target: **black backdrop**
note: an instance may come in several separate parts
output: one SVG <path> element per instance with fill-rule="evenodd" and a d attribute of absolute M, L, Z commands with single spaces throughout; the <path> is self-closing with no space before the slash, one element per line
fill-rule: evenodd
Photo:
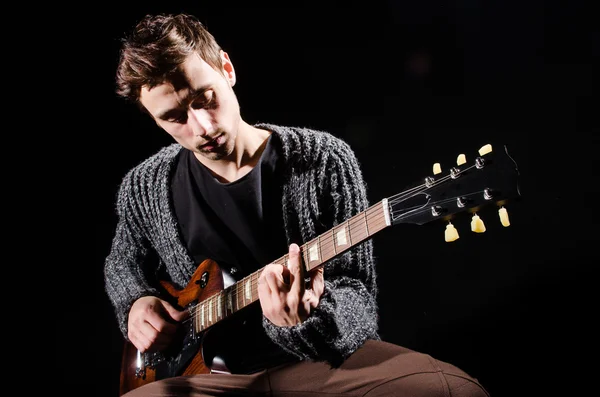
<path fill-rule="evenodd" d="M 85 233 L 75 229 L 74 236 L 82 238 L 83 257 L 74 258 L 68 298 L 75 306 L 58 318 L 56 346 L 61 381 L 72 394 L 117 396 L 121 342 L 102 284 L 102 268 L 116 220 L 112 207 L 119 180 L 129 168 L 171 140 L 146 117 L 114 95 L 114 75 L 120 38 L 144 13 L 185 11 L 195 14 L 206 24 L 232 58 L 237 74 L 236 89 L 246 120 L 305 126 L 327 130 L 351 143 L 362 165 L 371 203 L 391 195 L 429 174 L 434 161 L 449 166 L 459 153 L 472 154 L 486 142 L 506 143 L 521 172 L 521 199 L 508 203 L 512 226 L 503 229 L 493 215 L 484 218 L 489 230 L 481 235 L 468 232 L 468 219 L 455 221 L 462 238 L 451 244 L 443 242 L 444 224 L 393 227 L 374 237 L 380 283 L 381 337 L 456 364 L 477 377 L 494 396 L 524 396 L 585 391 L 592 375 L 586 356 L 593 359 L 594 281 L 591 274 L 598 264 L 597 176 L 598 123 L 591 115 L 595 99 L 592 84 L 592 59 L 598 55 L 598 35 L 592 31 L 596 23 L 581 2 L 535 1 L 432 1 L 406 2 L 377 0 L 368 2 L 304 2 L 300 5 L 253 3 L 169 2 L 167 6 L 102 4 L 76 16 L 77 34 L 84 42 L 77 80 L 81 110 L 78 115 L 90 125 L 73 143 L 85 143 L 84 162 L 73 160 L 71 173 L 87 176 L 81 187 L 86 197 Z"/>

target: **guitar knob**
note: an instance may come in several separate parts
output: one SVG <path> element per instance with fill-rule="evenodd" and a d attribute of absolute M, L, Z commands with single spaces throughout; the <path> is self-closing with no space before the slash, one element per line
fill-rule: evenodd
<path fill-rule="evenodd" d="M 448 242 L 452 242 L 458 239 L 459 237 L 458 231 L 456 229 L 450 221 L 446 227 L 445 234 L 445 241 Z"/>
<path fill-rule="evenodd" d="M 478 152 L 479 152 L 480 156 L 483 156 L 488 153 L 492 152 L 492 145 L 490 144 L 486 144 L 480 148 Z"/>
<path fill-rule="evenodd" d="M 501 223 L 504 227 L 506 227 L 510 226 L 510 223 L 508 215 L 506 208 L 502 207 L 499 210 L 499 215 Z"/>
<path fill-rule="evenodd" d="M 459 165 L 459 166 L 466 163 L 466 156 L 464 154 L 460 154 L 457 158 L 457 165 Z"/>
<path fill-rule="evenodd" d="M 486 231 L 486 229 L 485 225 L 481 219 L 477 214 L 474 214 L 472 218 L 471 225 L 471 230 L 474 232 L 478 233 L 482 233 Z"/>

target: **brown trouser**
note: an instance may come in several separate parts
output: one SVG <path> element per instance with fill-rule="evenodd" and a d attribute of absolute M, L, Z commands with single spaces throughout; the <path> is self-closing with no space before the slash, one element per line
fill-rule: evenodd
<path fill-rule="evenodd" d="M 381 341 L 368 341 L 338 368 L 332 368 L 325 363 L 304 361 L 297 363 L 283 365 L 249 375 L 209 374 L 176 377 L 154 381 L 124 394 L 128 397 L 141 396 L 147 397 L 154 396 L 289 396 L 297 397 L 306 396 L 359 396 L 454 397 L 490 397 L 478 381 L 453 365 L 437 360 L 428 355 L 413 351 L 400 346 Z"/>

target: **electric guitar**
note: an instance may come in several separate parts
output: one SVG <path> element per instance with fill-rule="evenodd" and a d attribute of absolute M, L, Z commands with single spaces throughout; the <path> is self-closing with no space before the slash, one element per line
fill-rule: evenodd
<path fill-rule="evenodd" d="M 484 206 L 496 205 L 501 224 L 507 227 L 510 223 L 505 205 L 509 199 L 520 197 L 517 164 L 508 153 L 507 147 L 503 145 L 495 150 L 488 144 L 479 149 L 472 162 L 468 162 L 463 154 L 458 156 L 456 165 L 443 172 L 439 163 L 434 164 L 432 173 L 407 190 L 384 199 L 300 246 L 303 263 L 307 272 L 317 268 L 388 227 L 403 223 L 422 225 L 434 221 L 446 223 L 445 240 L 449 242 L 455 241 L 459 236 L 451 221 L 458 213 L 465 212 L 472 214 L 471 228 L 475 232 L 485 232 L 485 226 L 477 214 Z M 227 364 L 222 362 L 205 341 L 208 331 L 254 303 L 258 301 L 257 283 L 262 268 L 225 287 L 222 268 L 214 261 L 207 259 L 200 264 L 186 288 L 179 290 L 167 282 L 160 283 L 181 308 L 187 308 L 191 316 L 183 322 L 181 338 L 164 352 L 142 354 L 130 343 L 125 343 L 122 357 L 120 383 L 120 395 L 145 384 L 161 379 L 182 375 L 210 373 L 228 373 Z M 287 254 L 273 262 L 287 266 Z"/>

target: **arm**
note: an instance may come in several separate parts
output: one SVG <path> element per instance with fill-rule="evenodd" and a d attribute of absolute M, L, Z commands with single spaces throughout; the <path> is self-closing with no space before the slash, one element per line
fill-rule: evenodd
<path fill-rule="evenodd" d="M 358 245 L 325 265 L 324 270 L 325 288 L 318 304 L 301 324 L 286 327 L 276 326 L 264 317 L 263 324 L 267 333 L 277 344 L 300 358 L 318 361 L 327 361 L 334 366 L 338 365 L 368 339 L 378 339 L 376 290 L 372 244 L 370 240 Z M 357 213 L 367 208 L 366 190 L 360 169 L 354 154 L 346 143 L 335 140 L 326 145 L 327 149 L 321 153 L 323 160 L 316 173 L 315 204 L 314 215 L 328 229 L 346 220 Z"/>
<path fill-rule="evenodd" d="M 183 265 L 176 269 L 175 276 L 169 272 L 170 281 L 182 283 L 186 281 L 188 276 L 185 267 L 187 258 L 177 256 L 181 247 L 179 240 L 174 238 L 176 227 L 168 207 L 168 176 L 181 146 L 174 144 L 163 149 L 133 169 L 124 177 L 117 196 L 117 210 L 118 220 L 110 252 L 105 261 L 104 275 L 106 291 L 115 311 L 118 325 L 124 337 L 142 351 L 151 350 L 160 350 L 169 344 L 177 327 L 177 323 L 184 319 L 188 314 L 187 310 L 179 310 L 172 305 L 176 302 L 160 284 L 159 266 L 169 266 L 162 259 Z"/>
<path fill-rule="evenodd" d="M 143 296 L 158 295 L 158 291 L 152 286 L 147 277 L 148 269 L 143 266 L 149 266 L 149 243 L 145 237 L 140 223 L 141 215 L 134 197 L 133 176 L 130 174 L 124 178 L 117 197 L 117 212 L 118 220 L 110 251 L 106 259 L 104 268 L 105 290 L 115 311 L 118 325 L 123 335 L 127 339 L 128 326 L 127 325 L 129 312 L 134 302 Z"/>

